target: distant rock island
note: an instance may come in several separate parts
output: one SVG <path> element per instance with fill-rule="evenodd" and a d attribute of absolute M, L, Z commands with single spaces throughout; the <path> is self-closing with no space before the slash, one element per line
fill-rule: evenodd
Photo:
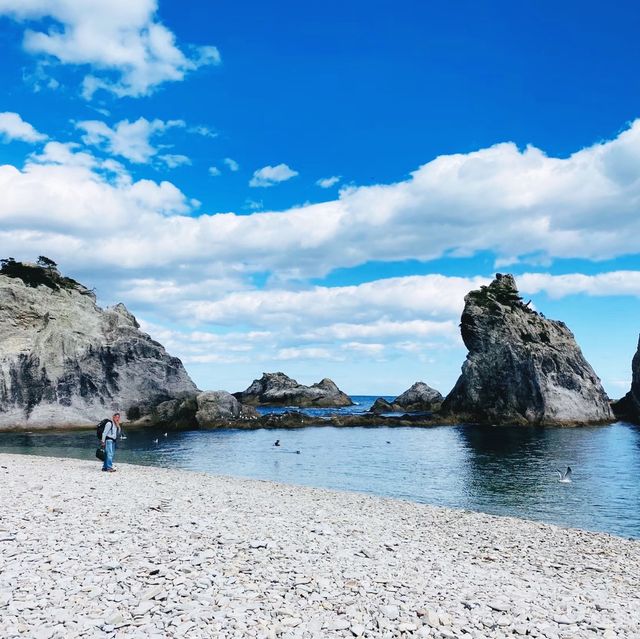
<path fill-rule="evenodd" d="M 390 412 L 428 412 L 435 411 L 439 409 L 443 400 L 441 393 L 423 382 L 420 381 L 415 383 L 407 390 L 390 402 L 382 398 L 378 398 L 374 403 L 370 410 L 373 414 L 378 414 Z"/>
<path fill-rule="evenodd" d="M 550 320 L 532 309 L 520 299 L 513 275 L 497 275 L 492 283 L 467 294 L 461 320 L 462 339 L 469 350 L 460 378 L 442 404 L 442 417 L 449 416 L 457 421 L 499 424 L 570 425 L 611 422 L 613 417 L 608 398 L 599 379 L 584 357 L 571 332 L 563 322 Z"/>
<path fill-rule="evenodd" d="M 319 382 L 310 386 L 304 386 L 280 371 L 275 373 L 263 373 L 262 377 L 253 381 L 245 391 L 234 393 L 235 397 L 241 402 L 248 405 L 311 407 L 341 407 L 354 405 L 349 396 L 342 392 L 332 380 L 325 378 Z"/>
<path fill-rule="evenodd" d="M 621 399 L 611 405 L 617 417 L 637 424 L 640 423 L 640 341 L 639 341 L 637 350 L 632 360 L 632 381 L 630 391 Z"/>
<path fill-rule="evenodd" d="M 141 331 L 135 317 L 121 304 L 105 309 L 98 308 L 94 293 L 73 279 L 61 275 L 54 262 L 42 256 L 36 264 L 21 263 L 12 259 L 1 260 L 0 273 L 0 429 L 19 428 L 43 428 L 90 425 L 119 409 L 124 415 L 132 405 L 149 409 L 161 401 L 196 392 L 197 388 L 178 359 L 170 356 L 160 344 Z"/>

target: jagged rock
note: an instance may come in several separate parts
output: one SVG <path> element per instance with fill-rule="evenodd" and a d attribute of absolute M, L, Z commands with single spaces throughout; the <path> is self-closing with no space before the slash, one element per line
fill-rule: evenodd
<path fill-rule="evenodd" d="M 167 354 L 163 346 L 141 331 L 133 315 L 121 304 L 103 310 L 97 306 L 94 294 L 79 283 L 60 275 L 54 264 L 46 267 L 4 260 L 0 272 L 0 429 L 78 426 L 95 423 L 116 409 L 124 413 L 131 407 L 150 407 L 161 401 L 197 392 L 197 388 L 186 372 L 180 360 Z"/>
<path fill-rule="evenodd" d="M 610 422 L 613 417 L 607 396 L 599 379 L 580 351 L 573 335 L 564 323 L 547 319 L 521 302 L 513 276 L 498 274 L 491 284 L 466 295 L 461 324 L 462 338 L 469 351 L 458 382 L 442 404 L 442 412 L 460 420 L 494 424 L 503 423 L 557 425 Z"/>
<path fill-rule="evenodd" d="M 620 400 L 612 404 L 612 408 L 615 414 L 618 418 L 630 421 L 634 423 L 640 423 L 640 341 L 639 339 L 638 348 L 632 360 L 632 381 L 630 391 Z"/>
<path fill-rule="evenodd" d="M 339 390 L 335 383 L 331 380 L 326 378 L 311 386 L 302 385 L 280 372 L 275 373 L 264 373 L 259 380 L 255 380 L 244 392 L 234 393 L 235 397 L 244 404 L 253 405 L 273 405 L 307 407 L 336 407 L 353 405 L 352 401 L 346 394 Z"/>
<path fill-rule="evenodd" d="M 197 411 L 195 415 L 196 420 L 199 426 L 206 427 L 214 425 L 222 420 L 228 420 L 256 418 L 259 416 L 256 410 L 252 407 L 241 404 L 231 393 L 224 391 L 207 391 L 198 395 L 196 399 L 197 403 Z"/>
<path fill-rule="evenodd" d="M 432 388 L 423 382 L 416 382 L 407 390 L 390 402 L 382 398 L 377 398 L 369 411 L 376 414 L 395 412 L 404 412 L 409 413 L 434 411 L 439 409 L 443 398 L 439 391 Z"/>

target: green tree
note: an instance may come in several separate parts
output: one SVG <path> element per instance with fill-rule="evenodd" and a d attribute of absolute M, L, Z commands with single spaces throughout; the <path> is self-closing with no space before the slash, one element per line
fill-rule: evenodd
<path fill-rule="evenodd" d="M 55 262 L 49 258 L 42 255 L 38 257 L 37 264 L 40 266 L 44 268 L 50 269 L 57 268 L 57 266 L 56 262 Z"/>

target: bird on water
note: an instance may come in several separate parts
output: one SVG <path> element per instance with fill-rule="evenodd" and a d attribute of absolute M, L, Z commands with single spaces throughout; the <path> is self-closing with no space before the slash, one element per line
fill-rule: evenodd
<path fill-rule="evenodd" d="M 571 467 L 567 467 L 566 471 L 562 472 L 561 470 L 557 469 L 556 470 L 559 476 L 558 481 L 561 483 L 571 483 L 572 481 L 571 479 L 572 471 Z"/>

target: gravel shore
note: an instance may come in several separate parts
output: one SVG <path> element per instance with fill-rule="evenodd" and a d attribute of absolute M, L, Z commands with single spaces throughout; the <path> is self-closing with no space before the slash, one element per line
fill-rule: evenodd
<path fill-rule="evenodd" d="M 117 473 L 102 473 L 98 462 L 0 454 L 0 637 L 58 638 L 85 637 L 176 637 L 192 639 L 214 637 L 452 637 L 493 638 L 525 636 L 555 638 L 640 638 L 640 542 L 521 520 L 432 507 L 397 500 L 166 469 L 120 465 Z"/>

